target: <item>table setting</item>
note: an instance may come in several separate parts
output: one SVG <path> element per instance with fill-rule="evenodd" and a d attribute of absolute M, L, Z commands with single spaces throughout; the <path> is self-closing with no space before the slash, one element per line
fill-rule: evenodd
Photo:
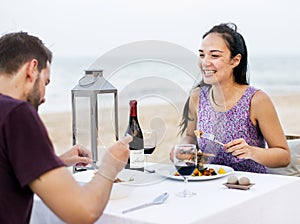
<path fill-rule="evenodd" d="M 215 177 L 195 176 L 189 176 L 188 190 L 195 193 L 190 197 L 178 197 L 176 194 L 184 189 L 183 177 L 175 176 L 176 169 L 173 164 L 152 163 L 148 163 L 148 168 L 154 170 L 154 172 L 146 172 L 123 170 L 118 177 L 123 181 L 114 184 L 111 195 L 111 198 L 105 209 L 103 214 L 96 223 L 132 223 L 136 224 L 145 223 L 151 223 L 155 224 L 162 223 L 235 223 L 243 221 L 243 223 L 295 223 L 300 220 L 300 216 L 297 216 L 298 206 L 290 206 L 298 203 L 298 196 L 300 192 L 300 179 L 294 177 L 270 174 L 263 174 L 233 171 L 225 166 L 222 166 L 226 173 Z M 62 223 L 43 203 L 36 195 L 32 213 L 31 224 L 38 223 Z M 233 174 L 238 180 L 243 177 L 247 177 L 251 183 L 251 187 L 246 189 L 236 189 L 225 186 L 229 179 Z M 74 173 L 74 178 L 81 184 L 89 180 L 93 175 L 91 171 L 84 171 L 79 173 Z M 155 203 L 151 206 L 146 206 L 140 209 L 129 212 L 123 212 L 129 209 L 149 203 L 153 203 L 155 199 L 162 194 L 168 194 L 161 203 Z M 219 166 L 212 164 L 206 164 L 217 170 Z"/>
<path fill-rule="evenodd" d="M 112 189 L 109 201 L 102 216 L 97 220 L 97 224 L 115 223 L 138 224 L 146 223 L 153 224 L 176 223 L 185 223 L 189 224 L 198 223 L 229 223 L 252 223 L 298 223 L 300 218 L 297 214 L 298 206 L 290 206 L 298 204 L 298 196 L 300 192 L 300 179 L 297 177 L 236 171 L 228 166 L 208 163 L 210 157 L 215 155 L 203 153 L 192 144 L 179 144 L 175 146 L 169 163 L 149 162 L 148 158 L 156 147 L 156 142 L 149 132 L 149 148 L 152 148 L 144 161 L 144 171 L 123 169 L 118 175 Z M 64 223 L 55 216 L 35 194 L 31 221 L 30 224 L 43 223 Z M 95 170 L 88 170 L 72 174 L 79 184 L 83 185 L 91 180 L 95 174 Z M 212 135 L 202 135 L 220 144 Z"/>

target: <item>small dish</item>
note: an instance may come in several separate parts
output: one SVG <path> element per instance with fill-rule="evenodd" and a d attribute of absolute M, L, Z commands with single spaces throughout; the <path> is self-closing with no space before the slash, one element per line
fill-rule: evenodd
<path fill-rule="evenodd" d="M 254 185 L 256 184 L 252 183 L 248 184 L 250 185 L 245 185 L 235 184 L 223 183 L 223 186 L 224 184 L 227 188 L 232 189 L 248 190 L 249 189 Z"/>

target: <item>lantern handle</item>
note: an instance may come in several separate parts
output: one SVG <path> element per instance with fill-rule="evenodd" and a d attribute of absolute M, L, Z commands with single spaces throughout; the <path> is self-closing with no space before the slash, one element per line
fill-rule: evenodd
<path fill-rule="evenodd" d="M 99 76 L 95 76 L 94 74 L 87 74 L 83 76 L 78 82 L 79 85 L 83 87 L 88 86 L 94 84 L 97 80 Z"/>

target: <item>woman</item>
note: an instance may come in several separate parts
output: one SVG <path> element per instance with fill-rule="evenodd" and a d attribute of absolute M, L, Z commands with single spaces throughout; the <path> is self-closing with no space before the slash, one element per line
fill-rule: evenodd
<path fill-rule="evenodd" d="M 237 28 L 234 23 L 216 25 L 204 35 L 199 54 L 199 66 L 203 76 L 203 80 L 192 92 L 186 104 L 181 125 L 181 129 L 180 133 L 185 135 L 181 142 L 186 143 L 192 143 L 197 144 L 202 151 L 215 154 L 215 156 L 210 158 L 210 163 L 226 165 L 240 171 L 245 171 L 263 173 L 267 172 L 267 167 L 278 167 L 287 166 L 290 161 L 290 152 L 278 117 L 274 107 L 270 99 L 266 93 L 249 85 L 247 79 L 247 50 L 245 42 L 242 36 L 237 32 Z M 193 131 L 197 129 L 207 133 L 211 133 L 215 135 L 218 140 L 224 143 L 223 147 L 215 143 L 203 138 L 198 138 L 198 143 Z"/>

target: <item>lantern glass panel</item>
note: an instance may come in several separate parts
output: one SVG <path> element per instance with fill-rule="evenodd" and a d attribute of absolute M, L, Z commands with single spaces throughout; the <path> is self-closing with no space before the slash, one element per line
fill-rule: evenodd
<path fill-rule="evenodd" d="M 98 107 L 98 138 L 99 142 L 98 146 L 105 147 L 106 147 L 112 144 L 116 140 L 115 131 L 115 126 L 114 99 L 114 95 L 110 93 L 111 94 L 99 94 L 97 95 Z"/>
<path fill-rule="evenodd" d="M 91 114 L 90 101 L 90 97 L 82 97 L 77 96 L 76 98 L 75 96 L 76 113 L 75 117 L 76 117 L 76 144 L 79 144 L 90 150 L 91 150 Z"/>

